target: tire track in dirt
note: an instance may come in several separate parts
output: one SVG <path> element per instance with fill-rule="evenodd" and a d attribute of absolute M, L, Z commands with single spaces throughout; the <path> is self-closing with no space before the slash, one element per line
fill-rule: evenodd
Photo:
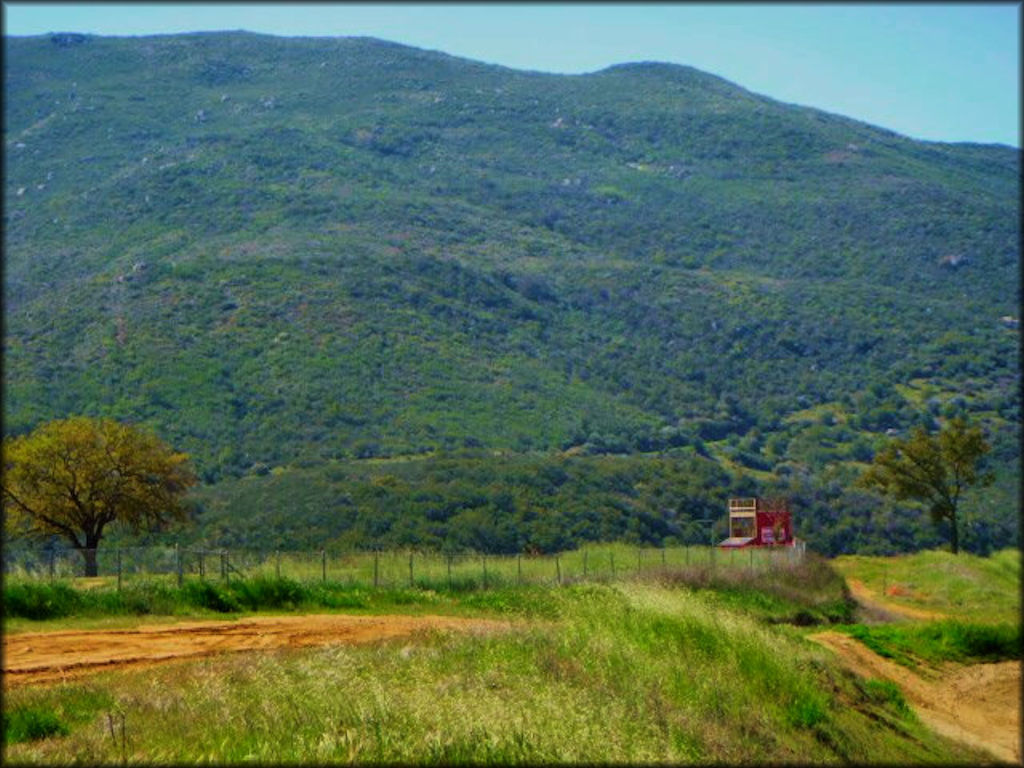
<path fill-rule="evenodd" d="M 1000 760 L 1021 764 L 1021 663 L 1016 661 L 960 666 L 948 665 L 937 671 L 934 679 L 927 679 L 900 665 L 877 654 L 852 637 L 837 632 L 827 631 L 807 636 L 812 640 L 834 651 L 848 668 L 864 677 L 886 679 L 898 685 L 908 701 L 923 722 L 942 735 L 988 751 Z"/>
<path fill-rule="evenodd" d="M 847 583 L 855 600 L 866 608 L 880 610 L 885 613 L 895 614 L 907 618 L 921 620 L 933 620 L 949 618 L 946 614 L 934 611 L 899 604 L 879 597 L 875 591 L 867 587 L 862 581 L 855 579 L 847 579 Z"/>
<path fill-rule="evenodd" d="M 3 687 L 55 682 L 110 669 L 139 666 L 230 652 L 341 644 L 362 644 L 434 630 L 485 633 L 509 630 L 511 622 L 443 616 L 400 616 L 305 615 L 255 617 L 234 621 L 187 622 L 130 629 L 40 632 L 31 632 L 6 635 L 3 640 Z"/>

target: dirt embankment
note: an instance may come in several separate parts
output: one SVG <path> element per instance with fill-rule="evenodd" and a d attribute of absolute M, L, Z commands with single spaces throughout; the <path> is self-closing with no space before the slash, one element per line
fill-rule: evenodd
<path fill-rule="evenodd" d="M 847 667 L 861 676 L 888 680 L 898 685 L 921 720 L 940 734 L 989 751 L 1000 760 L 1021 763 L 1021 705 L 1020 701 L 1021 663 L 1016 661 L 960 666 L 949 665 L 934 671 L 926 677 L 878 655 L 855 639 L 841 633 L 828 631 L 809 636 L 813 640 L 833 650 Z"/>
<path fill-rule="evenodd" d="M 60 681 L 95 672 L 229 652 L 337 644 L 359 644 L 405 636 L 429 630 L 488 632 L 506 630 L 512 626 L 509 622 L 441 616 L 381 616 L 306 615 L 256 617 L 235 621 L 191 622 L 124 630 L 61 631 L 5 635 L 3 643 L 3 683 L 4 687 Z"/>

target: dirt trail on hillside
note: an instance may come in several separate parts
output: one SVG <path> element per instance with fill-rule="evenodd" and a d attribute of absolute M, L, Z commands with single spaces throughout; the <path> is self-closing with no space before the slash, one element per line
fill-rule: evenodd
<path fill-rule="evenodd" d="M 836 632 L 827 631 L 808 636 L 813 640 L 835 651 L 845 665 L 863 677 L 886 679 L 899 685 L 909 703 L 923 722 L 942 735 L 988 751 L 1001 760 L 1021 764 L 1021 663 L 1016 661 L 960 666 L 949 665 L 926 678 L 894 662 L 880 656 L 852 637 Z"/>
<path fill-rule="evenodd" d="M 882 612 L 899 615 L 910 619 L 929 620 L 943 619 L 948 618 L 947 614 L 904 605 L 887 600 L 868 587 L 861 581 L 854 579 L 847 579 L 851 594 L 858 603 L 867 608 L 881 609 Z"/>
<path fill-rule="evenodd" d="M 511 622 L 439 616 L 400 616 L 303 615 L 254 617 L 235 621 L 193 622 L 141 627 L 136 629 L 39 632 L 6 635 L 3 640 L 3 687 L 61 681 L 96 672 L 230 652 L 338 644 L 360 644 L 409 635 L 429 630 L 488 632 L 508 630 Z"/>

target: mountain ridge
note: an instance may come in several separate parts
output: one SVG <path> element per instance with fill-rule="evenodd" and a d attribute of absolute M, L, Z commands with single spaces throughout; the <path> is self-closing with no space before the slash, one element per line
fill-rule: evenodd
<path fill-rule="evenodd" d="M 278 38 L 247 33 L 205 33 L 54 44 L 49 37 L 5 38 L 5 431 L 17 434 L 48 418 L 79 411 L 144 422 L 193 455 L 206 483 L 312 459 L 337 461 L 461 450 L 701 453 L 725 466 L 786 482 L 794 466 L 817 476 L 854 471 L 892 431 L 972 413 L 991 430 L 1010 479 L 1019 417 L 1018 335 L 1001 321 L 1019 306 L 1019 149 L 917 141 L 820 110 L 783 104 L 684 65 L 629 63 L 582 75 L 527 73 L 368 38 Z M 839 415 L 808 422 L 786 420 L 810 407 Z"/>

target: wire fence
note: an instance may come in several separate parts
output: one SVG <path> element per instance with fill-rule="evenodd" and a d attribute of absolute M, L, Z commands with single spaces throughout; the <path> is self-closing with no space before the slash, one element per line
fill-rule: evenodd
<path fill-rule="evenodd" d="M 7 549 L 2 556 L 5 581 L 34 580 L 69 581 L 80 587 L 121 586 L 139 580 L 169 580 L 181 585 L 187 580 L 221 580 L 264 578 L 285 578 L 305 583 L 319 582 L 366 588 L 438 588 L 507 586 L 517 584 L 561 584 L 582 581 L 603 581 L 704 567 L 713 571 L 743 569 L 758 573 L 793 567 L 804 559 L 805 545 L 723 550 L 711 546 L 635 547 L 619 544 L 592 546 L 552 555 L 493 555 L 471 552 L 449 554 L 411 550 L 374 551 L 213 549 L 175 546 L 107 547 L 87 553 L 80 550 L 56 549 Z M 95 562 L 94 574 L 87 576 L 87 562 Z"/>

